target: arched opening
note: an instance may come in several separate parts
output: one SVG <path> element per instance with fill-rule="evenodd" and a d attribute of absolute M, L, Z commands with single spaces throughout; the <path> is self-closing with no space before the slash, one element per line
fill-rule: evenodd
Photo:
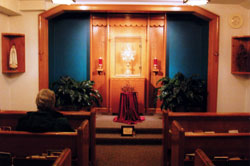
<path fill-rule="evenodd" d="M 107 18 L 109 13 L 115 14 L 116 13 L 130 14 L 137 13 L 146 15 L 147 28 L 146 33 L 147 38 L 145 46 L 147 50 L 147 55 L 144 62 L 147 67 L 145 71 L 145 92 L 144 96 L 149 96 L 150 94 L 150 85 L 155 83 L 157 78 L 161 77 L 166 75 L 166 70 L 162 64 L 163 73 L 158 77 L 153 77 L 151 72 L 152 68 L 152 62 L 153 55 L 152 50 L 160 48 L 150 44 L 154 42 L 153 35 L 159 35 L 159 29 L 161 34 L 165 34 L 163 38 L 159 39 L 162 44 L 161 49 L 163 54 L 166 55 L 166 46 L 167 14 L 172 13 L 191 14 L 208 21 L 209 26 L 208 33 L 208 48 L 207 71 L 207 92 L 208 90 L 207 109 L 208 112 L 216 112 L 217 102 L 217 91 L 218 69 L 218 60 L 219 16 L 199 7 L 189 6 L 184 6 L 176 7 L 172 6 L 146 5 L 69 5 L 62 5 L 51 9 L 39 15 L 39 89 L 45 88 L 49 87 L 49 37 L 49 20 L 66 12 L 73 12 L 90 13 L 90 79 L 96 80 L 102 84 L 96 85 L 100 88 L 102 86 L 103 93 L 106 100 L 104 100 L 104 108 L 110 109 L 112 104 L 110 101 L 110 94 L 111 96 L 109 80 L 111 74 L 110 53 L 110 49 L 109 36 L 108 31 L 110 26 Z M 99 56 L 96 49 L 96 44 L 103 44 L 103 50 L 105 54 L 106 61 L 104 66 L 105 74 L 101 75 L 96 74 L 96 68 L 95 64 L 98 57 Z M 151 99 L 147 97 L 145 100 L 145 109 L 150 109 L 150 105 L 149 102 Z M 95 34 L 102 34 L 104 38 L 95 38 Z M 108 15 L 99 17 L 97 16 L 101 13 L 105 13 Z M 162 14 L 164 19 L 159 21 L 160 15 Z M 155 26 L 160 28 L 153 28 L 151 29 L 147 27 L 155 27 Z M 165 58 L 164 56 L 161 62 L 165 62 Z M 94 26 L 101 25 L 99 29 Z M 158 21 L 160 22 L 158 23 L 154 24 Z"/>

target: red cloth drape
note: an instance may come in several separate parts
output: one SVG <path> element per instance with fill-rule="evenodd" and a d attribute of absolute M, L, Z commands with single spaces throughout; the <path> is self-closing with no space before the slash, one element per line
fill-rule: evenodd
<path fill-rule="evenodd" d="M 132 124 L 143 121 L 144 119 L 144 117 L 140 117 L 139 115 L 138 108 L 138 104 L 137 99 L 136 92 L 124 92 L 120 94 L 120 104 L 118 117 L 115 117 L 114 120 L 116 122 L 120 122 L 130 124 Z"/>

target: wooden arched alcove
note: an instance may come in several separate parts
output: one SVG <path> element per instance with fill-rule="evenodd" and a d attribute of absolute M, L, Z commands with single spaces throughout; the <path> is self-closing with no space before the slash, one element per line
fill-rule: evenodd
<path fill-rule="evenodd" d="M 100 22 L 104 21 L 103 27 L 109 27 L 109 19 L 103 20 L 94 16 L 100 13 L 112 13 L 110 14 L 119 13 L 143 14 L 147 15 L 146 22 L 149 23 L 151 18 L 150 14 L 163 14 L 164 17 L 163 22 L 163 27 L 160 22 L 158 27 L 161 27 L 162 34 L 166 34 L 166 29 L 167 25 L 166 21 L 168 13 L 185 13 L 192 14 L 209 22 L 208 56 L 208 71 L 207 75 L 208 91 L 207 112 L 216 112 L 217 102 L 218 60 L 219 38 L 219 16 L 216 15 L 202 8 L 193 6 L 179 6 L 157 5 L 61 5 L 44 12 L 39 15 L 39 89 L 48 88 L 49 84 L 49 64 L 48 27 L 48 21 L 53 18 L 66 12 L 87 12 L 91 14 L 90 25 L 90 75 L 90 79 L 94 80 L 100 83 L 97 87 L 103 86 L 102 90 L 104 95 L 104 100 L 103 107 L 109 109 L 113 106 L 110 100 L 110 83 L 110 79 L 112 75 L 112 72 L 110 68 L 111 62 L 110 64 L 111 59 L 108 54 L 110 45 L 108 41 L 109 39 L 107 34 L 105 40 L 104 47 L 106 61 L 104 65 L 105 74 L 99 76 L 96 71 L 96 62 L 99 55 L 95 55 L 96 47 L 94 50 L 93 42 L 99 42 L 93 35 L 93 31 L 92 26 L 94 26 L 96 20 Z M 150 89 L 149 84 L 155 84 L 155 80 L 166 75 L 164 71 L 162 75 L 152 78 L 152 60 L 153 56 L 149 54 L 151 48 L 149 42 L 146 43 L 147 55 L 144 64 L 148 67 L 144 74 L 146 82 L 145 83 L 145 92 L 144 96 L 149 96 L 152 90 Z M 162 46 L 161 45 L 162 54 L 166 55 L 166 36 L 160 41 Z M 150 109 L 149 102 L 150 98 L 145 98 L 145 110 Z M 161 56 L 160 59 L 163 62 L 165 61 L 165 56 Z M 162 71 L 166 70 L 163 63 Z M 146 24 L 149 28 L 152 25 Z M 109 30 L 105 30 L 105 34 Z M 158 42 L 153 40 L 150 42 Z"/>

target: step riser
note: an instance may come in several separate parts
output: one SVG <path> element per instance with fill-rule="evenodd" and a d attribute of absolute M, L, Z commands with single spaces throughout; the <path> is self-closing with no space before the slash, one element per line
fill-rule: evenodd
<path fill-rule="evenodd" d="M 162 144 L 162 140 L 160 139 L 111 139 L 99 138 L 97 139 L 96 140 L 96 144 L 101 145 L 160 145 Z"/>
<path fill-rule="evenodd" d="M 139 134 L 162 134 L 162 129 L 148 129 L 150 128 L 145 129 L 139 128 L 141 129 L 135 129 L 135 132 Z M 121 133 L 121 129 L 119 128 L 96 128 L 96 133 Z"/>

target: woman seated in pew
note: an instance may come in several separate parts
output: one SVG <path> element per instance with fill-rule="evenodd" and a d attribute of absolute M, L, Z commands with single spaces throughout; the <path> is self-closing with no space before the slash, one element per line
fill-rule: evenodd
<path fill-rule="evenodd" d="M 68 121 L 64 115 L 60 113 L 55 110 L 55 93 L 52 91 L 48 89 L 42 89 L 37 95 L 36 99 L 36 103 L 38 111 L 34 112 L 29 112 L 23 117 L 19 119 L 16 129 L 18 131 L 41 132 L 57 132 L 61 131 L 70 132 L 74 132 Z"/>

